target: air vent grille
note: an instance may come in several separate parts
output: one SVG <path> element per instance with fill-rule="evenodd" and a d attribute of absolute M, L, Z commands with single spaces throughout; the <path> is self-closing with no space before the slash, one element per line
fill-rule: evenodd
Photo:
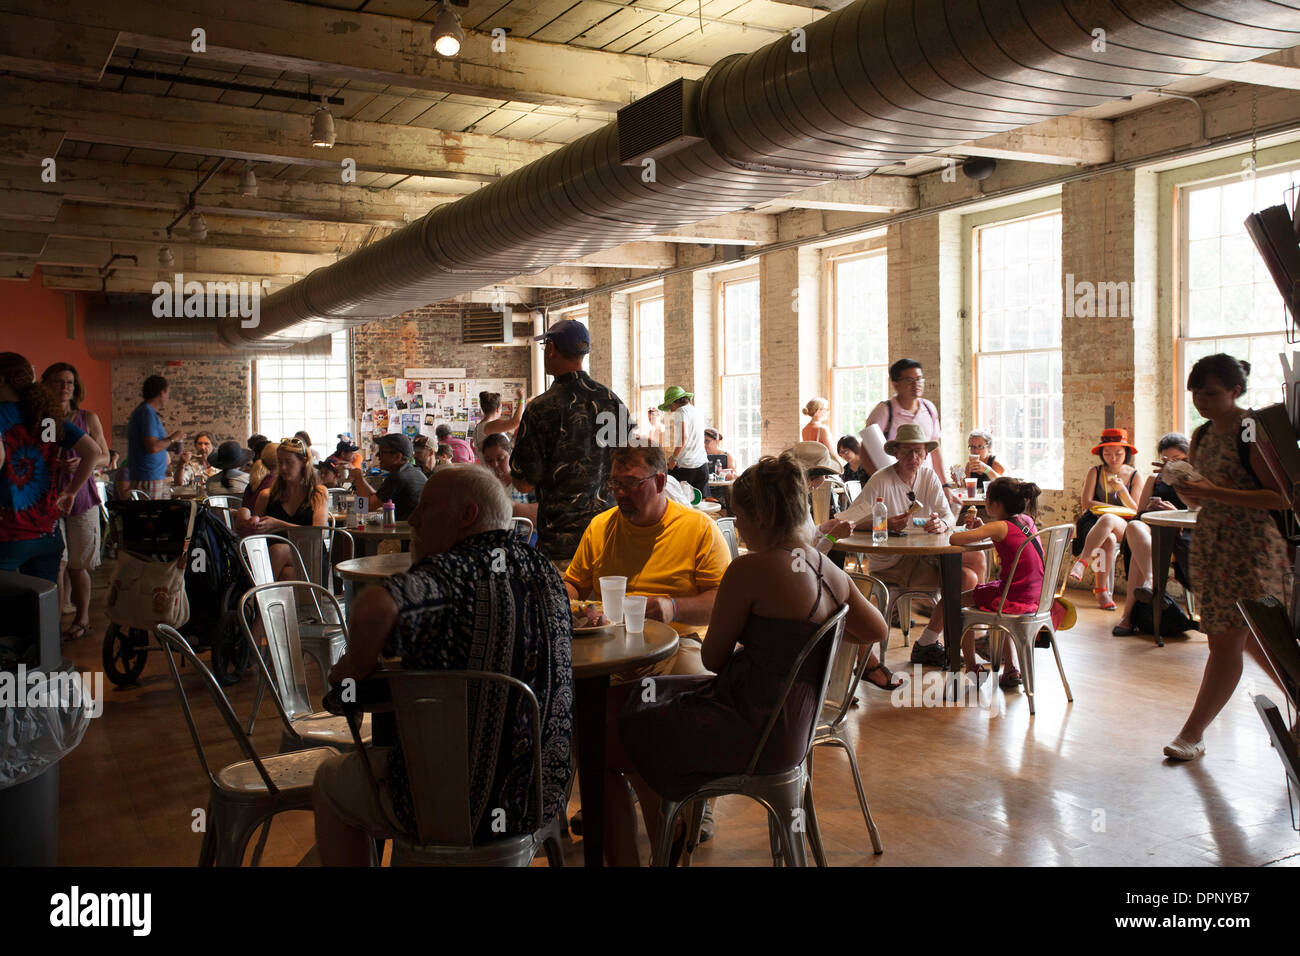
<path fill-rule="evenodd" d="M 702 140 L 697 113 L 700 83 L 694 80 L 678 79 L 618 111 L 617 120 L 621 165 L 636 165 L 646 158 L 657 158 Z"/>

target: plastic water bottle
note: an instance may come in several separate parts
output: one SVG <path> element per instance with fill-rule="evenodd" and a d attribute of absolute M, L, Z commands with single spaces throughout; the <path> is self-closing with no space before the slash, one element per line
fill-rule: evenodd
<path fill-rule="evenodd" d="M 886 543 L 888 538 L 888 513 L 882 497 L 877 497 L 872 512 L 872 540 L 874 545 L 882 545 Z"/>
<path fill-rule="evenodd" d="M 395 505 L 392 500 L 388 500 L 383 504 L 382 509 L 383 518 L 382 519 L 383 527 L 391 529 L 396 527 L 395 509 Z"/>

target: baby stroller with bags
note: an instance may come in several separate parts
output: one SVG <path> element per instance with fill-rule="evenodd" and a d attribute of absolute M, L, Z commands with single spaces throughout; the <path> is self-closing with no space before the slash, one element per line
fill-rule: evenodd
<path fill-rule="evenodd" d="M 236 683 L 252 661 L 240 627 L 237 608 L 239 595 L 249 586 L 238 558 L 236 537 L 220 516 L 198 501 L 167 500 L 110 501 L 111 538 L 115 540 L 119 557 L 106 608 L 110 623 L 104 637 L 102 661 L 109 680 L 119 687 L 134 683 L 142 673 L 149 651 L 162 649 L 150 641 L 154 626 L 164 622 L 180 630 L 197 650 L 210 649 L 213 674 L 225 685 Z"/>

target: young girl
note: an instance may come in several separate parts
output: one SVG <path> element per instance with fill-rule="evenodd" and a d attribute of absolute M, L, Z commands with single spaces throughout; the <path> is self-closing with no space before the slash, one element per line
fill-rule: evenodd
<path fill-rule="evenodd" d="M 987 512 L 990 520 L 987 524 L 973 514 L 967 520 L 967 530 L 953 533 L 950 538 L 951 544 L 968 545 L 987 539 L 993 542 L 1004 577 L 1011 567 L 1020 546 L 1037 532 L 1033 518 L 1040 493 L 1038 485 L 1008 477 L 999 477 L 987 485 Z M 1010 614 L 1032 613 L 1038 610 L 1044 575 L 1043 555 L 1032 543 L 1021 552 L 1003 611 Z M 962 605 L 997 612 L 1005 582 L 1005 578 L 979 585 L 962 594 Z M 1016 664 L 1014 644 L 1007 640 L 1004 645 L 1004 664 L 999 684 L 1004 690 L 1020 686 L 1021 677 Z M 966 671 L 978 673 L 983 669 L 976 661 L 974 632 L 968 630 L 961 638 Z M 942 635 L 943 605 L 941 600 L 934 609 L 927 631 L 934 633 L 932 638 L 923 638 L 922 642 L 932 641 Z"/>

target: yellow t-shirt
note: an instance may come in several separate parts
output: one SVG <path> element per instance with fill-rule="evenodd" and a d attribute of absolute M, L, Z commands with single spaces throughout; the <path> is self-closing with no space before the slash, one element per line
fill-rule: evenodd
<path fill-rule="evenodd" d="M 599 577 L 616 575 L 628 577 L 627 593 L 677 598 L 690 597 L 718 587 L 730 559 L 730 552 L 716 523 L 704 513 L 670 500 L 661 522 L 651 526 L 638 527 L 624 518 L 616 506 L 600 514 L 591 521 L 565 574 L 566 582 L 573 585 L 583 599 L 599 600 Z"/>

